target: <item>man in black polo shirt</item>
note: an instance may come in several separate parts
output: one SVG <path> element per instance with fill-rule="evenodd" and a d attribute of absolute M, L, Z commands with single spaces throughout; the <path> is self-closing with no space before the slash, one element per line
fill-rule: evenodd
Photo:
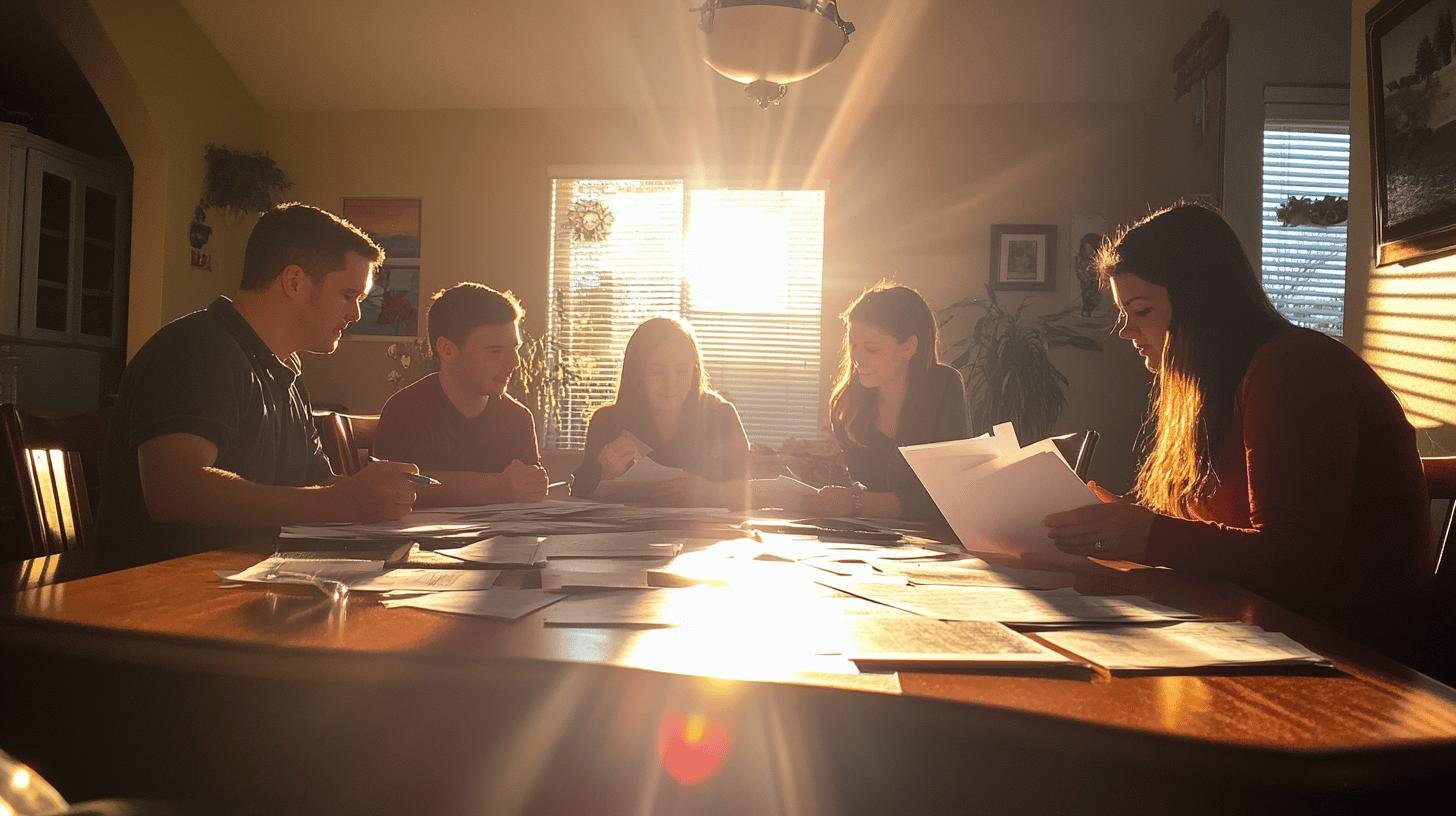
<path fill-rule="evenodd" d="M 384 259 L 382 251 L 359 230 L 323 210 L 294 203 L 274 208 L 259 219 L 246 246 L 242 283 L 235 299 L 219 297 L 207 308 L 168 323 L 143 345 L 126 369 L 112 416 L 103 458 L 102 498 L 99 522 L 102 546 L 111 552 L 176 553 L 208 549 L 271 533 L 285 524 L 398 518 L 411 510 L 416 494 L 407 474 L 419 472 L 413 464 L 374 462 L 353 477 L 335 477 L 323 452 L 311 418 L 309 397 L 299 376 L 298 351 L 333 353 L 346 326 L 360 318 L 359 305 L 369 290 L 373 268 Z"/>

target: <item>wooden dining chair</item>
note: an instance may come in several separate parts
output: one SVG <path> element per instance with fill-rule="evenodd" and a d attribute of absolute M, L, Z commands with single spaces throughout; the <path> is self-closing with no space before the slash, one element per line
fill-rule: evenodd
<path fill-rule="evenodd" d="M 1425 474 L 1430 498 L 1433 503 L 1433 517 L 1438 556 L 1436 570 L 1439 585 L 1456 590 L 1456 578 L 1452 578 L 1456 570 L 1456 553 L 1452 552 L 1456 544 L 1456 456 L 1440 457 L 1422 457 L 1422 464 Z"/>
<path fill-rule="evenodd" d="M 352 475 L 358 472 L 368 460 L 372 453 L 379 420 L 379 415 L 361 415 L 333 412 L 314 414 L 324 452 L 341 475 Z"/>
<path fill-rule="evenodd" d="M 58 554 L 84 546 L 94 536 L 93 503 L 96 498 L 96 485 L 88 484 L 88 478 L 99 480 L 99 457 L 104 445 L 109 411 L 103 410 L 61 419 L 47 418 L 22 411 L 8 403 L 0 406 L 0 439 L 8 479 L 15 485 L 14 494 L 32 557 Z"/>

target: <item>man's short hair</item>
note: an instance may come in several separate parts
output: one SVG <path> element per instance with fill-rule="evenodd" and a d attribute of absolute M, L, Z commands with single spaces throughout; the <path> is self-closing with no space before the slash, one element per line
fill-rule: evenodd
<path fill-rule="evenodd" d="M 328 274 L 344 268 L 346 252 L 357 253 L 375 266 L 384 261 L 384 251 L 361 230 L 348 222 L 324 210 L 296 202 L 277 205 L 261 216 L 251 232 L 245 251 L 241 289 L 251 291 L 265 290 L 288 265 L 297 265 L 317 284 Z"/>
<path fill-rule="evenodd" d="M 427 328 L 431 350 L 438 351 L 437 341 L 441 336 L 459 345 L 463 345 L 471 332 L 481 325 L 513 324 L 524 316 L 524 310 L 514 295 L 509 291 L 501 292 L 479 283 L 463 282 L 436 292 L 433 296 L 427 315 Z"/>

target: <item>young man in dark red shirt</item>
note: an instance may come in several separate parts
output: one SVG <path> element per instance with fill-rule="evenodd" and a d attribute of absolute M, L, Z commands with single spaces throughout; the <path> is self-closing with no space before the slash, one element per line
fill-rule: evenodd
<path fill-rule="evenodd" d="M 391 396 L 382 410 L 375 443 L 376 456 L 414 463 L 442 484 L 420 489 L 420 503 L 441 506 L 467 506 L 493 503 L 543 500 L 547 491 L 547 472 L 540 466 L 532 412 L 505 392 L 519 361 L 519 322 L 524 312 L 514 297 L 477 283 L 459 283 L 434 295 L 427 316 L 428 335 L 439 369 Z"/>

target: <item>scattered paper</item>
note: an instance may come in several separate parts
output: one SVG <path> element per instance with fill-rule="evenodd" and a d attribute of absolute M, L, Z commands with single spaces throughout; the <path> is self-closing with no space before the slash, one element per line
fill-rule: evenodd
<path fill-rule="evenodd" d="M 382 604 L 388 608 L 405 607 L 503 620 L 515 620 L 554 603 L 564 596 L 531 589 L 488 589 L 475 591 L 440 592 L 405 598 L 384 600 Z"/>
<path fill-rule="evenodd" d="M 852 595 L 931 618 L 952 621 L 992 621 L 1013 625 L 1062 625 L 1093 622 L 1102 623 L 1162 622 L 1195 619 L 1200 616 L 1135 597 L 1083 595 L 1069 589 L 1042 591 L 985 587 L 941 586 L 903 586 L 827 577 L 818 579 L 821 584 Z"/>
<path fill-rule="evenodd" d="M 921 669 L 925 670 L 974 668 L 997 670 L 1054 666 L 1076 666 L 1077 662 L 998 623 L 982 621 L 960 621 L 952 622 L 900 617 L 862 617 L 855 620 L 842 654 L 862 668 Z"/>
<path fill-rule="evenodd" d="M 1204 669 L 1262 667 L 1329 667 L 1330 662 L 1284 635 L 1238 622 L 1190 622 L 1161 627 L 1119 627 L 1091 630 L 1061 630 L 1038 633 L 1044 640 L 1084 658 L 1117 674 L 1152 673 Z"/>

